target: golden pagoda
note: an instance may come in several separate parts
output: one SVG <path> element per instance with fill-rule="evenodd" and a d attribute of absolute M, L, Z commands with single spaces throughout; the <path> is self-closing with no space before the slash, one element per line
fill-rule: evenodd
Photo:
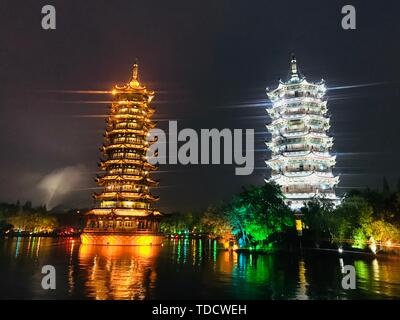
<path fill-rule="evenodd" d="M 138 72 L 138 64 L 134 63 L 132 77 L 128 84 L 121 86 L 116 85 L 112 92 L 114 97 L 106 124 L 106 131 L 104 135 L 104 144 L 100 149 L 103 156 L 99 166 L 105 173 L 98 176 L 96 182 L 102 188 L 102 192 L 93 194 L 95 205 L 93 209 L 85 213 L 86 221 L 86 226 L 81 236 L 82 244 L 115 245 L 158 245 L 162 243 L 163 237 L 159 230 L 159 223 L 162 215 L 159 211 L 152 209 L 151 204 L 159 198 L 150 194 L 149 188 L 155 186 L 159 183 L 149 177 L 149 173 L 157 168 L 148 162 L 146 155 L 148 148 L 155 141 L 148 141 L 149 132 L 156 124 L 150 120 L 155 110 L 149 106 L 155 94 L 139 83 Z"/>

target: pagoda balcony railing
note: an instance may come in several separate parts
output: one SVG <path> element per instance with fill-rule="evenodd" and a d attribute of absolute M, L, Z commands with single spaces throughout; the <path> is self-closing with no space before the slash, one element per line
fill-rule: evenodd
<path fill-rule="evenodd" d="M 121 138 L 114 138 L 113 141 L 114 144 L 125 143 L 133 143 L 142 144 L 146 144 L 146 140 L 145 139 L 129 138 L 123 137 Z"/>
<path fill-rule="evenodd" d="M 303 126 L 305 127 L 297 128 L 285 128 L 280 129 L 280 133 L 283 135 L 297 134 L 300 133 L 319 133 L 323 134 L 326 133 L 326 130 L 322 128 L 315 128 L 309 127 Z"/>
<path fill-rule="evenodd" d="M 304 193 L 327 194 L 334 193 L 334 189 L 330 188 L 325 189 L 319 188 L 284 188 L 284 193 L 289 194 Z"/>
<path fill-rule="evenodd" d="M 112 169 L 108 171 L 110 175 L 111 174 L 126 174 L 143 175 L 146 173 L 142 170 L 134 169 Z"/>
<path fill-rule="evenodd" d="M 296 167 L 285 167 L 280 171 L 276 171 L 277 174 L 287 172 L 317 172 L 319 173 L 330 172 L 330 171 L 326 169 L 322 169 L 318 167 L 313 166 L 309 166 L 305 165 L 303 169 Z"/>
<path fill-rule="evenodd" d="M 143 160 L 144 155 L 133 153 L 129 153 L 115 152 L 117 153 L 112 153 L 110 157 L 112 159 L 123 159 L 125 158 L 139 160 Z"/>
<path fill-rule="evenodd" d="M 283 141 L 280 143 L 275 144 L 280 147 L 284 151 L 301 151 L 310 149 L 308 144 L 302 144 L 298 142 L 293 142 Z"/>
<path fill-rule="evenodd" d="M 281 119 L 287 120 L 290 119 L 300 119 L 306 116 L 312 116 L 317 117 L 321 119 L 326 119 L 328 118 L 324 118 L 324 114 L 322 113 L 313 113 L 307 112 L 307 113 L 289 114 L 290 115 L 283 113 L 278 115 L 274 115 L 273 118 L 274 120 Z"/>
<path fill-rule="evenodd" d="M 122 121 L 127 122 L 132 121 L 130 120 L 125 120 L 128 119 L 133 119 L 139 121 L 146 121 L 146 115 L 141 113 L 114 113 L 110 115 L 110 120 L 117 121 L 122 119 Z"/>
<path fill-rule="evenodd" d="M 281 152 L 274 152 L 273 155 L 277 159 L 279 159 L 279 155 L 281 155 L 281 154 L 285 157 L 292 157 L 305 156 L 309 154 L 310 154 L 311 151 L 310 150 L 306 150 L 305 151 L 301 151 Z M 311 152 L 317 156 L 317 157 L 321 157 L 325 159 L 334 165 L 335 161 L 335 156 L 333 156 L 326 151 L 319 151 L 315 150 Z"/>
<path fill-rule="evenodd" d="M 283 133 L 287 134 L 294 133 L 304 132 L 308 130 L 308 128 L 304 126 L 305 127 L 295 128 L 285 128 L 285 130 L 282 130 L 282 134 Z"/>
<path fill-rule="evenodd" d="M 106 191 L 109 192 L 134 192 L 140 194 L 148 191 L 148 189 L 141 187 L 143 188 L 131 187 L 124 186 L 122 187 L 117 187 L 111 186 L 113 187 L 106 187 Z"/>
<path fill-rule="evenodd" d="M 321 103 L 306 103 L 300 102 L 302 103 L 297 103 L 293 104 L 293 103 L 285 105 L 274 106 L 272 109 L 267 109 L 272 111 L 272 112 L 276 111 L 283 112 L 281 111 L 294 112 L 298 111 L 309 112 L 316 112 L 323 111 L 327 110 L 327 106 L 325 104 Z"/>
<path fill-rule="evenodd" d="M 278 104 L 284 105 L 296 103 L 308 103 L 306 102 L 313 103 L 320 103 L 321 101 L 321 99 L 319 97 L 310 95 L 306 95 L 299 93 L 297 96 L 293 94 L 284 94 L 279 101 L 280 103 Z"/>
<path fill-rule="evenodd" d="M 296 135 L 281 135 L 281 139 L 278 138 L 280 137 L 275 138 L 275 142 L 277 146 L 288 145 L 303 144 L 318 145 L 316 146 L 324 145 L 322 146 L 330 145 L 330 140 L 332 140 L 333 139 L 324 133 L 314 133 L 306 132 L 304 133 L 299 133 Z"/>
<path fill-rule="evenodd" d="M 298 109 L 300 110 L 287 111 L 280 113 L 283 116 L 301 115 L 307 115 L 305 114 L 312 115 L 324 115 L 326 109 L 321 109 L 318 111 L 316 111 L 308 109 Z"/>
<path fill-rule="evenodd" d="M 84 228 L 85 232 L 105 232 L 110 233 L 129 232 L 134 232 L 137 234 L 143 234 L 143 235 L 151 233 L 156 233 L 161 235 L 161 233 L 152 229 L 153 228 L 145 229 L 141 229 L 126 227 L 86 227 L 88 228 Z"/>
<path fill-rule="evenodd" d="M 115 125 L 115 129 L 142 129 L 143 127 L 143 125 L 138 123 L 131 123 L 123 122 L 121 123 L 116 123 Z"/>
<path fill-rule="evenodd" d="M 98 206 L 102 209 L 113 209 L 117 208 L 128 209 L 150 209 L 150 205 L 148 204 L 144 205 L 140 204 L 134 204 L 127 206 L 129 205 L 122 205 L 120 201 L 109 201 L 114 203 L 115 204 L 103 205 Z"/>
<path fill-rule="evenodd" d="M 123 107 L 125 108 L 119 108 L 117 114 L 133 114 L 142 113 L 142 109 L 141 108 L 133 107 L 129 108 Z"/>
<path fill-rule="evenodd" d="M 305 114 L 309 111 L 306 109 L 297 109 L 299 110 L 294 110 L 288 111 L 288 110 L 282 113 L 282 115 L 292 115 Z"/>
<path fill-rule="evenodd" d="M 320 152 L 324 152 L 327 150 L 324 148 L 318 148 L 311 146 L 311 147 L 308 145 L 295 146 L 287 145 L 283 148 L 281 148 L 281 151 L 284 152 L 305 152 L 309 151 Z"/>

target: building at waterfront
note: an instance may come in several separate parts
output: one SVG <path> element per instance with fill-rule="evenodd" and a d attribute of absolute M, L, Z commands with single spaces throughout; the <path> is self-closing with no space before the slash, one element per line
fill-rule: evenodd
<path fill-rule="evenodd" d="M 81 236 L 82 244 L 125 245 L 157 245 L 162 243 L 162 236 L 159 232 L 159 224 L 162 214 L 152 207 L 152 203 L 159 199 L 150 193 L 150 188 L 156 186 L 157 182 L 151 178 L 150 173 L 157 168 L 149 163 L 146 156 L 148 148 L 154 141 L 148 141 L 149 130 L 156 125 L 150 120 L 155 110 L 149 106 L 155 94 L 139 83 L 138 72 L 138 65 L 134 64 L 131 80 L 124 86 L 115 86 L 112 92 L 113 98 L 110 108 L 104 136 L 104 143 L 101 149 L 102 157 L 99 166 L 105 172 L 97 177 L 96 182 L 101 188 L 101 192 L 93 194 L 95 202 L 94 208 L 85 213 L 86 221 L 86 227 Z"/>
<path fill-rule="evenodd" d="M 317 83 L 308 82 L 298 71 L 296 59 L 293 55 L 290 65 L 290 73 L 289 78 L 286 82 L 280 81 L 278 87 L 270 92 L 267 88 L 267 95 L 271 102 L 271 106 L 266 109 L 270 118 L 270 123 L 266 126 L 272 138 L 266 143 L 271 153 L 271 158 L 265 162 L 271 170 L 271 177 L 266 181 L 272 181 L 280 185 L 287 203 L 292 209 L 297 210 L 302 207 L 304 203 L 314 198 L 323 198 L 331 200 L 334 204 L 338 204 L 340 200 L 335 193 L 335 187 L 340 179 L 332 173 L 332 168 L 335 164 L 335 156 L 330 153 L 334 139 L 327 134 L 330 126 L 330 119 L 327 113 L 327 101 L 324 97 L 326 92 L 326 87 L 323 80 Z"/>

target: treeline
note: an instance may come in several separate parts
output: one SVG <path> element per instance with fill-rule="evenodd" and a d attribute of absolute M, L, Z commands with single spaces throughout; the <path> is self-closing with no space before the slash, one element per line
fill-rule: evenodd
<path fill-rule="evenodd" d="M 71 214 L 75 211 L 65 212 L 56 212 L 47 210 L 46 206 L 41 206 L 33 207 L 31 202 L 29 201 L 22 205 L 18 202 L 14 204 L 4 203 L 0 203 L 0 233 L 5 233 L 10 231 L 14 231 L 36 233 L 46 233 L 54 231 L 58 228 L 69 227 L 75 227 L 80 226 L 80 218 L 76 215 Z"/>
<path fill-rule="evenodd" d="M 354 248 L 363 248 L 368 244 L 379 244 L 390 247 L 391 245 L 400 243 L 400 192 L 390 192 L 387 186 L 382 192 L 369 189 L 361 190 L 353 190 L 347 194 L 340 205 L 334 208 L 329 201 L 313 201 L 308 203 L 306 207 L 302 209 L 303 216 L 303 220 L 306 226 L 305 235 L 312 239 L 316 247 L 322 242 L 328 240 L 341 246 L 347 244 Z"/>
<path fill-rule="evenodd" d="M 161 222 L 162 230 L 168 234 L 185 233 L 206 234 L 213 237 L 227 240 L 235 239 L 240 247 L 247 248 L 268 249 L 279 243 L 292 240 L 296 242 L 295 215 L 284 202 L 282 192 L 277 185 L 268 183 L 263 186 L 254 186 L 245 188 L 228 203 L 219 203 L 209 207 L 201 213 L 193 213 L 175 214 Z M 322 199 L 312 201 L 300 210 L 303 227 L 301 241 L 317 247 L 324 244 L 328 244 L 341 247 L 348 246 L 361 249 L 372 243 L 382 244 L 388 246 L 400 243 L 400 192 L 391 192 L 387 187 L 380 191 L 367 189 L 360 191 L 355 190 L 348 193 L 340 205 L 334 207 L 330 201 Z"/>
<path fill-rule="evenodd" d="M 240 247 L 245 248 L 267 249 L 281 240 L 284 234 L 293 233 L 294 220 L 294 216 L 290 209 L 284 204 L 282 192 L 276 184 L 266 184 L 262 186 L 253 186 L 245 188 L 228 203 L 220 203 L 210 206 L 203 212 L 199 214 L 190 213 L 182 214 L 175 214 L 163 221 L 161 225 L 163 232 L 168 233 L 205 233 L 215 238 L 219 238 L 225 240 L 235 239 Z"/>

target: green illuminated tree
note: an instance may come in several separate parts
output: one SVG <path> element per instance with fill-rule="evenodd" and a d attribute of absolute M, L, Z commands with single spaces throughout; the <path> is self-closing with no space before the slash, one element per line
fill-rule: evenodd
<path fill-rule="evenodd" d="M 292 212 L 284 203 L 282 194 L 278 185 L 268 183 L 260 187 L 253 186 L 248 188 L 244 188 L 242 193 L 236 196 L 228 208 L 228 212 L 234 233 L 238 239 L 239 243 L 242 247 L 258 245 L 261 246 L 266 246 L 273 241 L 272 236 L 283 232 L 294 225 L 294 217 Z"/>

